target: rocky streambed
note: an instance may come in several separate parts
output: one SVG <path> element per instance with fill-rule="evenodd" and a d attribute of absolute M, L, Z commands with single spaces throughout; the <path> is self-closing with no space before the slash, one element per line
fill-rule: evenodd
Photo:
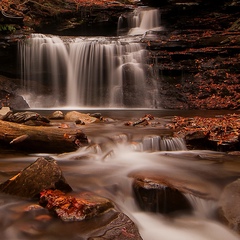
<path fill-rule="evenodd" d="M 99 238 L 112 239 L 157 239 L 156 227 L 150 226 L 139 216 L 151 216 L 152 222 L 156 215 L 159 219 L 158 225 L 167 224 L 161 230 L 171 227 L 171 231 L 180 229 L 179 235 L 187 237 L 185 229 L 190 229 L 192 220 L 208 226 L 210 231 L 214 230 L 213 223 L 217 225 L 221 234 L 229 239 L 239 239 L 231 230 L 226 230 L 223 226 L 227 226 L 235 231 L 239 231 L 238 193 L 239 183 L 239 114 L 205 118 L 159 117 L 147 114 L 139 118 L 125 118 L 121 120 L 104 116 L 99 113 L 85 114 L 75 111 L 64 114 L 58 111 L 47 116 L 52 120 L 46 121 L 47 117 L 33 112 L 20 112 L 4 115 L 1 124 L 9 123 L 10 130 L 29 130 L 28 137 L 20 136 L 16 138 L 8 132 L 6 128 L 2 128 L 1 146 L 2 150 L 0 165 L 2 170 L 0 174 L 1 182 L 0 186 L 2 205 L 2 227 L 1 232 L 7 240 L 9 236 L 20 237 L 24 239 L 41 239 L 45 236 L 55 239 L 73 239 L 77 236 L 83 239 Z M 57 144 L 68 143 L 60 152 L 53 143 L 53 131 L 57 132 L 59 137 L 62 133 L 62 140 Z M 229 151 L 221 152 L 205 149 L 210 146 L 209 141 L 217 142 L 218 147 L 224 147 L 227 142 Z M 37 144 L 41 130 L 43 134 L 42 142 L 54 148 L 56 152 L 42 153 L 44 144 Z M 86 134 L 79 139 L 79 143 L 84 140 L 84 144 L 76 144 L 76 139 L 72 133 L 79 130 Z M 208 232 L 195 227 L 194 236 L 204 236 L 207 240 Z M 76 150 L 72 151 L 69 141 L 74 142 Z M 218 231 L 214 231 L 213 239 L 219 239 Z M 29 147 L 32 142 L 36 142 L 36 148 Z M 184 140 L 189 144 L 185 145 L 180 139 Z M 203 150 L 199 149 L 200 141 Z M 190 142 L 195 137 L 196 142 Z M 183 221 L 179 226 L 177 221 Z M 65 150 L 69 145 L 69 151 Z"/>

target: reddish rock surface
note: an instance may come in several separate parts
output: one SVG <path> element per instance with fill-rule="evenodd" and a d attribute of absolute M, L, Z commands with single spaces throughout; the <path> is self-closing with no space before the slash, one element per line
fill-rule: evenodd
<path fill-rule="evenodd" d="M 69 196 L 62 192 L 58 190 L 43 190 L 40 195 L 40 204 L 59 217 L 62 221 L 83 221 L 81 220 L 92 218 L 108 210 L 113 207 L 113 204 L 108 200 L 104 198 L 101 198 L 90 193 L 84 193 L 78 194 L 78 197 Z"/>

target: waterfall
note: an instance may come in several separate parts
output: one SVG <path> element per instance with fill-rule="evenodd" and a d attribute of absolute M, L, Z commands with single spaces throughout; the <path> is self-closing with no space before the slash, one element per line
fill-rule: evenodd
<path fill-rule="evenodd" d="M 121 29 L 127 28 L 128 29 L 128 35 L 142 35 L 148 31 L 151 30 L 161 30 L 160 23 L 161 25 L 161 18 L 159 9 L 155 9 L 143 7 L 141 7 L 134 10 L 134 11 L 130 13 L 125 16 L 120 15 L 118 22 L 118 33 L 121 33 Z M 125 17 L 125 22 L 124 20 Z"/>
<path fill-rule="evenodd" d="M 26 92 L 23 95 L 29 103 L 30 105 L 39 107 L 46 105 L 47 106 L 58 105 L 60 100 L 58 95 L 62 95 L 62 88 L 61 84 L 65 74 L 66 74 L 68 62 L 68 55 L 66 47 L 62 40 L 59 38 L 54 36 L 52 37 L 41 34 L 32 34 L 28 39 L 19 43 L 19 48 L 21 68 L 21 72 L 22 84 Z"/>
<path fill-rule="evenodd" d="M 152 70 L 146 61 L 148 52 L 144 49 L 139 37 L 133 35 L 146 34 L 148 30 L 156 28 L 160 26 L 160 14 L 158 9 L 144 8 L 137 8 L 126 17 L 120 15 L 117 28 L 121 29 L 125 19 L 130 30 L 128 36 L 120 37 L 78 37 L 70 38 L 66 37 L 48 36 L 41 34 L 32 34 L 26 39 L 19 43 L 19 48 L 22 80 L 25 92 L 22 94 L 31 108 L 61 107 L 84 108 L 82 107 L 127 108 L 155 108 L 159 107 L 159 94 L 157 84 L 153 76 Z"/>
<path fill-rule="evenodd" d="M 146 136 L 144 137 L 142 142 L 144 151 L 176 151 L 187 150 L 187 148 L 184 139 L 175 137 L 162 137 L 155 135 L 151 135 L 153 136 Z"/>
<path fill-rule="evenodd" d="M 23 83 L 27 93 L 34 92 L 33 98 L 29 103 L 31 107 L 57 107 L 61 106 L 82 107 L 143 107 L 147 108 L 155 107 L 157 91 L 154 80 L 151 76 L 151 70 L 146 63 L 146 52 L 140 43 L 129 37 L 121 38 L 105 38 L 101 37 L 91 38 L 84 38 L 64 39 L 54 36 L 47 36 L 40 34 L 32 34 L 27 40 L 23 41 L 19 44 L 19 49 L 21 57 L 21 67 Z M 44 96 L 40 102 L 40 106 L 36 106 L 37 102 L 36 100 L 39 95 Z"/>

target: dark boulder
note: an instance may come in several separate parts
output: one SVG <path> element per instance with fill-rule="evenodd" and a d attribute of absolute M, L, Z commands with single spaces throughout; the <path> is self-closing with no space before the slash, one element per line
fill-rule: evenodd
<path fill-rule="evenodd" d="M 143 210 L 147 211 L 164 213 L 168 213 L 176 211 L 185 210 L 191 210 L 191 206 L 187 199 L 180 191 L 173 187 L 168 186 L 167 184 L 155 182 L 150 180 L 151 181 L 140 179 L 135 179 L 133 184 L 133 188 L 136 198 L 135 198 L 138 204 Z"/>
<path fill-rule="evenodd" d="M 14 80 L 14 79 L 1 76 L 0 77 L 0 106 L 10 107 L 12 109 L 24 109 L 29 108 L 29 106 L 22 96 L 18 93 L 18 89 L 19 91 L 17 80 Z M 4 68 L 5 71 L 16 72 L 12 68 L 8 70 L 8 69 L 4 64 L 8 63 L 8 59 L 2 58 L 1 54 L 2 50 L 0 49 L 0 72 L 2 72 L 2 70 L 1 68 Z M 13 56 L 13 54 L 9 55 L 12 56 Z M 13 59 L 9 60 L 11 62 L 12 60 Z M 7 64 L 10 65 L 10 64 L 11 63 Z"/>
<path fill-rule="evenodd" d="M 40 192 L 46 189 L 58 189 L 63 191 L 68 192 L 72 190 L 66 181 L 63 175 L 61 170 L 54 159 L 50 157 L 39 157 L 36 161 L 8 180 L 0 184 L 0 192 L 18 196 L 26 198 L 35 198 L 39 196 Z"/>
<path fill-rule="evenodd" d="M 26 239 L 38 239 L 41 233 L 45 239 L 52 239 L 54 233 L 54 239 L 70 239 L 93 240 L 142 240 L 137 227 L 133 221 L 129 217 L 123 213 L 119 212 L 112 208 L 107 211 L 96 216 L 82 221 L 71 221 L 73 222 L 58 221 L 54 220 L 54 216 L 50 216 L 46 211 L 48 210 L 37 205 L 30 205 L 23 214 L 23 218 L 24 217 L 28 216 L 29 222 L 24 223 L 22 219 L 18 219 L 21 224 L 20 234 L 30 237 Z"/>

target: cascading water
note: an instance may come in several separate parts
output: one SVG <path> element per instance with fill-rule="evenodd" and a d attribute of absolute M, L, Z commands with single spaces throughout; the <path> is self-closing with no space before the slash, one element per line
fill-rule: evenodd
<path fill-rule="evenodd" d="M 128 31 L 128 35 L 142 35 L 148 31 L 151 30 L 155 31 L 154 30 L 158 31 L 162 29 L 161 24 L 161 18 L 159 9 L 155 9 L 147 8 L 143 7 L 145 8 L 139 8 L 135 9 L 132 13 L 130 13 L 125 16 L 121 16 L 119 17 L 118 26 L 118 32 L 119 34 L 123 31 L 127 29 Z"/>
<path fill-rule="evenodd" d="M 118 40 L 120 39 L 93 38 L 95 39 L 83 38 L 77 38 L 73 39 L 69 42 L 65 42 L 57 37 L 51 37 L 40 34 L 33 34 L 30 39 L 20 44 L 23 79 L 27 92 L 35 91 L 38 95 L 42 88 L 42 95 L 50 95 L 55 100 L 49 103 L 39 102 L 40 106 L 48 105 L 52 107 L 61 105 L 75 107 L 153 107 L 156 102 L 156 87 L 154 81 L 151 77 L 151 69 L 149 69 L 149 75 L 147 75 L 147 70 L 148 66 L 145 62 L 146 52 L 139 43 L 133 42 L 129 38 Z M 50 88 L 52 91 L 43 93 L 45 88 Z M 30 102 L 30 106 L 34 107 L 33 103 Z M 36 108 L 36 98 L 34 101 Z"/>
<path fill-rule="evenodd" d="M 107 38 L 101 37 L 89 38 L 85 37 L 67 38 L 61 38 L 54 36 L 46 36 L 42 34 L 32 34 L 29 38 L 19 44 L 22 77 L 25 90 L 24 96 L 31 108 L 42 107 L 63 107 L 65 106 L 74 108 L 93 107 L 122 108 L 155 108 L 159 106 L 158 94 L 158 90 L 156 82 L 153 77 L 151 67 L 146 63 L 147 55 L 147 51 L 145 50 L 137 37 L 117 37 Z M 159 19 L 158 10 L 152 10 L 144 11 L 136 10 L 130 18 L 130 26 L 139 28 L 145 31 L 149 28 L 159 25 Z"/>
<path fill-rule="evenodd" d="M 239 236 L 216 220 L 213 215 L 217 206 L 219 193 L 222 191 L 224 175 L 228 178 L 239 175 L 239 171 L 236 167 L 238 155 L 233 162 L 229 159 L 222 164 L 219 160 L 224 154 L 219 152 L 197 150 L 193 151 L 187 151 L 182 139 L 161 137 L 157 133 L 160 129 L 156 129 L 156 134 L 144 135 L 142 127 L 139 135 L 133 137 L 131 133 L 124 133 L 123 127 L 117 128 L 108 123 L 104 129 L 88 126 L 84 130 L 88 131 L 92 145 L 80 148 L 77 151 L 58 155 L 51 155 L 61 167 L 64 176 L 76 194 L 83 191 L 89 191 L 113 201 L 116 208 L 127 215 L 137 226 L 143 240 L 157 240 L 161 239 L 174 240 L 178 239 L 191 240 L 217 240 L 221 239 L 238 240 Z M 50 216 L 47 210 L 36 207 L 32 201 L 21 199 L 5 194 L 0 194 L 0 218 L 1 226 L 0 231 L 2 239 L 11 240 L 33 240 L 54 240 L 104 238 L 103 234 L 96 236 L 93 230 L 99 227 L 99 223 L 104 225 L 113 220 L 99 216 L 93 219 L 77 222 L 63 222 L 56 218 Z M 193 212 L 180 212 L 169 215 L 153 212 L 144 211 L 136 204 L 132 187 L 133 181 L 132 177 L 134 173 L 148 173 L 146 172 L 158 173 L 158 176 L 165 176 L 165 180 L 174 178 L 178 187 L 182 182 L 185 190 L 194 190 L 185 194 L 193 208 Z M 5 181 L 14 174 L 36 160 L 37 156 L 50 156 L 42 153 L 14 158 L 9 158 L 2 157 L 0 164 L 1 169 L 0 176 L 1 182 Z M 162 141 L 169 140 L 168 149 L 159 149 Z M 200 196 L 213 196 L 213 198 L 199 199 L 197 193 L 205 193 Z M 131 234 L 128 238 L 124 235 L 120 239 L 135 239 Z M 120 225 L 115 226 L 124 229 L 124 222 L 120 222 Z M 169 200 L 166 195 L 165 202 Z M 107 233 L 109 228 L 104 228 Z M 218 159 L 215 163 L 214 159 Z"/>

